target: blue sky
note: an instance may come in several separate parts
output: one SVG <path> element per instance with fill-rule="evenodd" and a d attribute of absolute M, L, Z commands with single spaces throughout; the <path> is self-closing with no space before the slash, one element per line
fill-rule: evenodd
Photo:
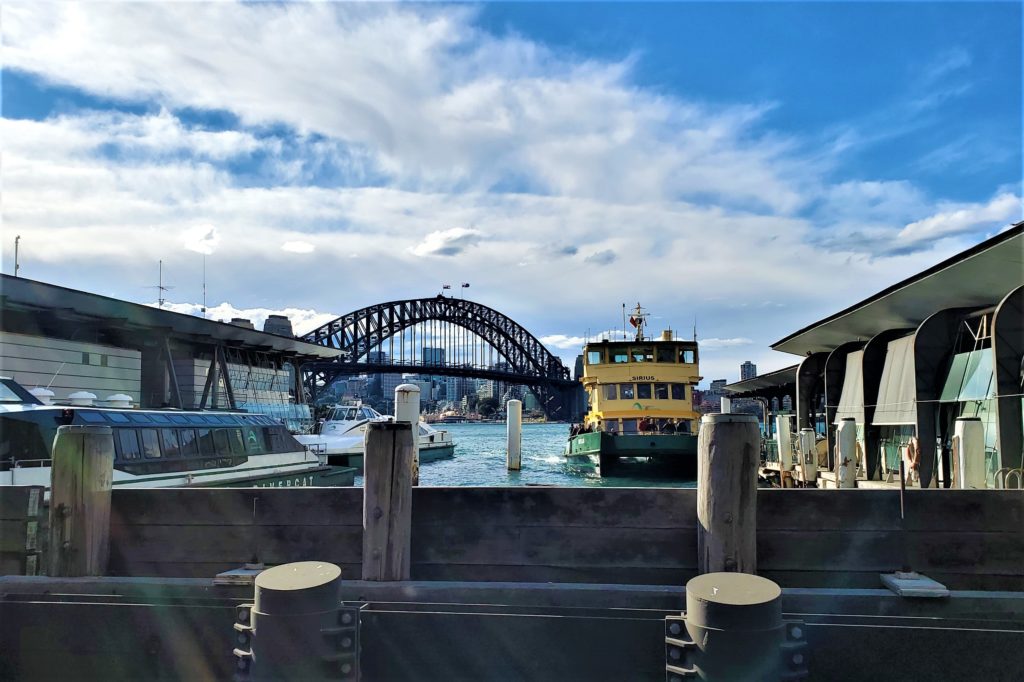
<path fill-rule="evenodd" d="M 661 323 L 687 330 L 696 316 L 705 345 L 703 375 L 733 379 L 746 358 L 769 370 L 792 360 L 767 350 L 768 343 L 975 243 L 1021 218 L 1021 4 L 833 3 L 378 5 L 148 4 L 48 5 L 5 2 L 3 95 L 4 272 L 9 272 L 13 234 L 22 234 L 22 275 L 134 300 L 149 301 L 158 259 L 163 259 L 178 309 L 191 311 L 200 300 L 202 253 L 207 256 L 210 299 L 220 313 L 290 311 L 301 328 L 380 300 L 435 294 L 443 281 L 471 281 L 474 298 L 509 313 L 568 359 L 584 336 L 615 327 L 621 303 L 641 300 Z"/>

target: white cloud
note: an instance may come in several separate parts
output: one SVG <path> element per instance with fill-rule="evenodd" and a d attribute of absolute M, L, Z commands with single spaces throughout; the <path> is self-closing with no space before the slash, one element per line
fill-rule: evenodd
<path fill-rule="evenodd" d="M 305 254 L 312 253 L 315 249 L 315 245 L 305 241 L 286 241 L 280 246 L 283 251 L 294 253 Z"/>
<path fill-rule="evenodd" d="M 291 307 L 278 309 L 258 308 L 239 308 L 225 302 L 208 308 L 205 315 L 206 319 L 228 322 L 235 318 L 247 319 L 252 322 L 256 329 L 262 329 L 269 315 L 283 315 L 291 321 L 294 334 L 301 336 L 337 318 L 336 314 L 309 309 Z M 176 303 L 170 302 L 163 305 L 163 309 L 185 314 L 204 317 L 201 303 Z M 145 303 L 152 307 L 159 307 L 156 302 Z"/>
<path fill-rule="evenodd" d="M 215 227 L 208 225 L 200 225 L 186 229 L 184 235 L 184 247 L 188 250 L 203 254 L 210 255 L 216 250 L 220 242 L 220 238 Z"/>
<path fill-rule="evenodd" d="M 460 254 L 468 248 L 477 245 L 480 241 L 483 235 L 480 231 L 466 228 L 454 228 L 446 230 L 430 232 L 426 238 L 411 249 L 412 253 L 418 256 L 455 256 Z"/>
<path fill-rule="evenodd" d="M 736 337 L 732 338 L 711 338 L 699 339 L 700 348 L 706 350 L 713 350 L 723 348 L 728 348 L 749 345 L 753 343 L 752 339 L 744 337 Z"/>
<path fill-rule="evenodd" d="M 1021 196 L 1009 192 L 1005 192 L 993 197 L 989 202 L 953 205 L 945 207 L 939 212 L 924 219 L 907 224 L 898 234 L 898 240 L 903 245 L 917 244 L 976 231 L 980 228 L 990 229 L 994 227 L 1001 227 L 1007 223 L 1021 220 L 1023 211 Z"/>
<path fill-rule="evenodd" d="M 585 338 L 580 336 L 569 336 L 561 334 L 555 334 L 539 337 L 540 342 L 550 349 L 553 348 L 561 350 L 573 350 L 580 351 L 585 342 Z"/>

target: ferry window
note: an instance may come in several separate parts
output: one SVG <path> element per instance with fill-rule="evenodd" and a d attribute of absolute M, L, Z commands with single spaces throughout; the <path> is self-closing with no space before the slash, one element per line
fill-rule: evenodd
<path fill-rule="evenodd" d="M 180 447 L 180 453 L 186 457 L 192 457 L 198 455 L 198 445 L 196 441 L 196 429 L 179 429 Z"/>
<path fill-rule="evenodd" d="M 631 358 L 633 362 L 653 362 L 653 349 L 650 347 L 638 347 L 631 349 Z"/>
<path fill-rule="evenodd" d="M 169 417 L 172 423 L 183 424 L 188 423 L 187 417 L 183 415 L 170 415 Z"/>
<path fill-rule="evenodd" d="M 662 363 L 675 363 L 675 354 L 672 347 L 659 346 L 656 350 L 657 352 L 657 362 Z"/>
<path fill-rule="evenodd" d="M 622 419 L 622 434 L 630 434 L 637 433 L 637 419 Z"/>
<path fill-rule="evenodd" d="M 230 445 L 228 439 L 228 429 L 215 429 L 211 431 L 216 453 L 219 455 L 230 455 L 231 453 Z"/>
<path fill-rule="evenodd" d="M 619 384 L 619 394 L 621 399 L 628 400 L 634 399 L 634 389 L 633 384 L 627 384 Z"/>
<path fill-rule="evenodd" d="M 609 400 L 617 400 L 617 384 L 606 384 L 602 387 L 604 388 L 603 395 L 604 399 Z"/>
<path fill-rule="evenodd" d="M 226 430 L 227 433 L 232 454 L 241 455 L 246 454 L 245 449 L 245 445 L 243 441 L 241 429 L 234 428 Z"/>
<path fill-rule="evenodd" d="M 149 415 L 153 422 L 165 424 L 170 422 L 167 416 L 158 414 Z"/>
<path fill-rule="evenodd" d="M 121 452 L 121 459 L 138 459 L 141 457 L 141 452 L 137 432 L 133 429 L 117 429 L 116 433 Z"/>
<path fill-rule="evenodd" d="M 198 446 L 199 454 L 204 455 L 211 455 L 215 454 L 215 450 L 213 446 L 211 430 L 206 428 L 196 430 L 198 435 L 196 441 Z"/>
<path fill-rule="evenodd" d="M 175 457 L 179 455 L 179 446 L 177 432 L 173 429 L 160 429 L 160 439 L 163 452 L 165 457 Z"/>
<path fill-rule="evenodd" d="M 105 423 L 106 421 L 101 413 L 88 411 L 78 411 L 77 413 L 83 421 L 90 423 Z"/>
<path fill-rule="evenodd" d="M 652 393 L 651 388 L 651 384 L 647 383 L 641 383 L 636 386 L 637 390 L 636 395 L 638 399 L 651 399 Z"/>
<path fill-rule="evenodd" d="M 595 351 L 587 351 L 587 364 L 592 365 L 597 365 L 603 363 L 603 352 L 599 350 Z"/>
<path fill-rule="evenodd" d="M 261 454 L 265 451 L 263 431 L 259 428 L 251 427 L 246 427 L 243 431 L 245 442 L 245 446 L 247 454 Z"/>
<path fill-rule="evenodd" d="M 130 413 L 128 416 L 132 422 L 141 423 L 150 423 L 151 420 L 149 418 L 146 414 L 138 413 Z"/>
<path fill-rule="evenodd" d="M 612 360 L 611 359 L 612 363 L 627 363 L 629 359 L 628 353 L 626 349 L 614 349 L 611 356 Z"/>
<path fill-rule="evenodd" d="M 129 423 L 128 417 L 118 412 L 107 412 L 106 415 L 109 420 L 116 423 Z"/>
<path fill-rule="evenodd" d="M 618 433 L 618 420 L 612 419 L 610 420 L 605 420 L 603 424 L 604 431 L 610 433 Z"/>
<path fill-rule="evenodd" d="M 695 350 L 688 348 L 679 348 L 679 361 L 683 363 L 695 363 Z"/>
<path fill-rule="evenodd" d="M 669 391 L 668 384 L 662 383 L 654 384 L 654 398 L 660 400 L 664 400 L 669 398 Z"/>
<path fill-rule="evenodd" d="M 671 398 L 674 400 L 685 400 L 685 384 L 672 383 L 671 386 Z"/>
<path fill-rule="evenodd" d="M 144 456 L 148 458 L 161 458 L 161 452 L 159 444 L 158 433 L 156 429 L 141 429 L 139 433 L 141 441 L 142 449 Z"/>

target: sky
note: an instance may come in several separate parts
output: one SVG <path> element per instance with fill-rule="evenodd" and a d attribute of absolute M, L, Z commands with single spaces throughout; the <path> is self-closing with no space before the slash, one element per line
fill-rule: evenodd
<path fill-rule="evenodd" d="M 2 271 L 13 272 L 13 237 L 20 235 L 21 276 L 150 304 L 162 259 L 169 308 L 198 312 L 205 264 L 209 315 L 218 319 L 288 313 L 300 334 L 347 312 L 384 301 L 437 295 L 445 282 L 511 317 L 571 363 L 585 337 L 621 327 L 622 303 L 648 308 L 653 331 L 669 326 L 687 338 L 696 324 L 705 379 L 738 379 L 740 362 L 752 359 L 763 373 L 798 361 L 768 348 L 771 343 L 999 232 L 1022 217 L 1021 3 L 336 4 L 244 3 L 11 3 L 2 5 Z"/>

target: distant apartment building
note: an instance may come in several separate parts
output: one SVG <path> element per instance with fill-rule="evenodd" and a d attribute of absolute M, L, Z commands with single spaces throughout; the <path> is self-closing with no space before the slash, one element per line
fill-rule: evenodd
<path fill-rule="evenodd" d="M 746 361 L 740 365 L 740 380 L 745 380 L 753 378 L 757 376 L 757 368 L 755 364 L 750 361 Z"/>
<path fill-rule="evenodd" d="M 428 366 L 443 366 L 445 363 L 445 349 L 436 347 L 426 347 L 422 349 L 421 356 L 421 364 Z"/>

